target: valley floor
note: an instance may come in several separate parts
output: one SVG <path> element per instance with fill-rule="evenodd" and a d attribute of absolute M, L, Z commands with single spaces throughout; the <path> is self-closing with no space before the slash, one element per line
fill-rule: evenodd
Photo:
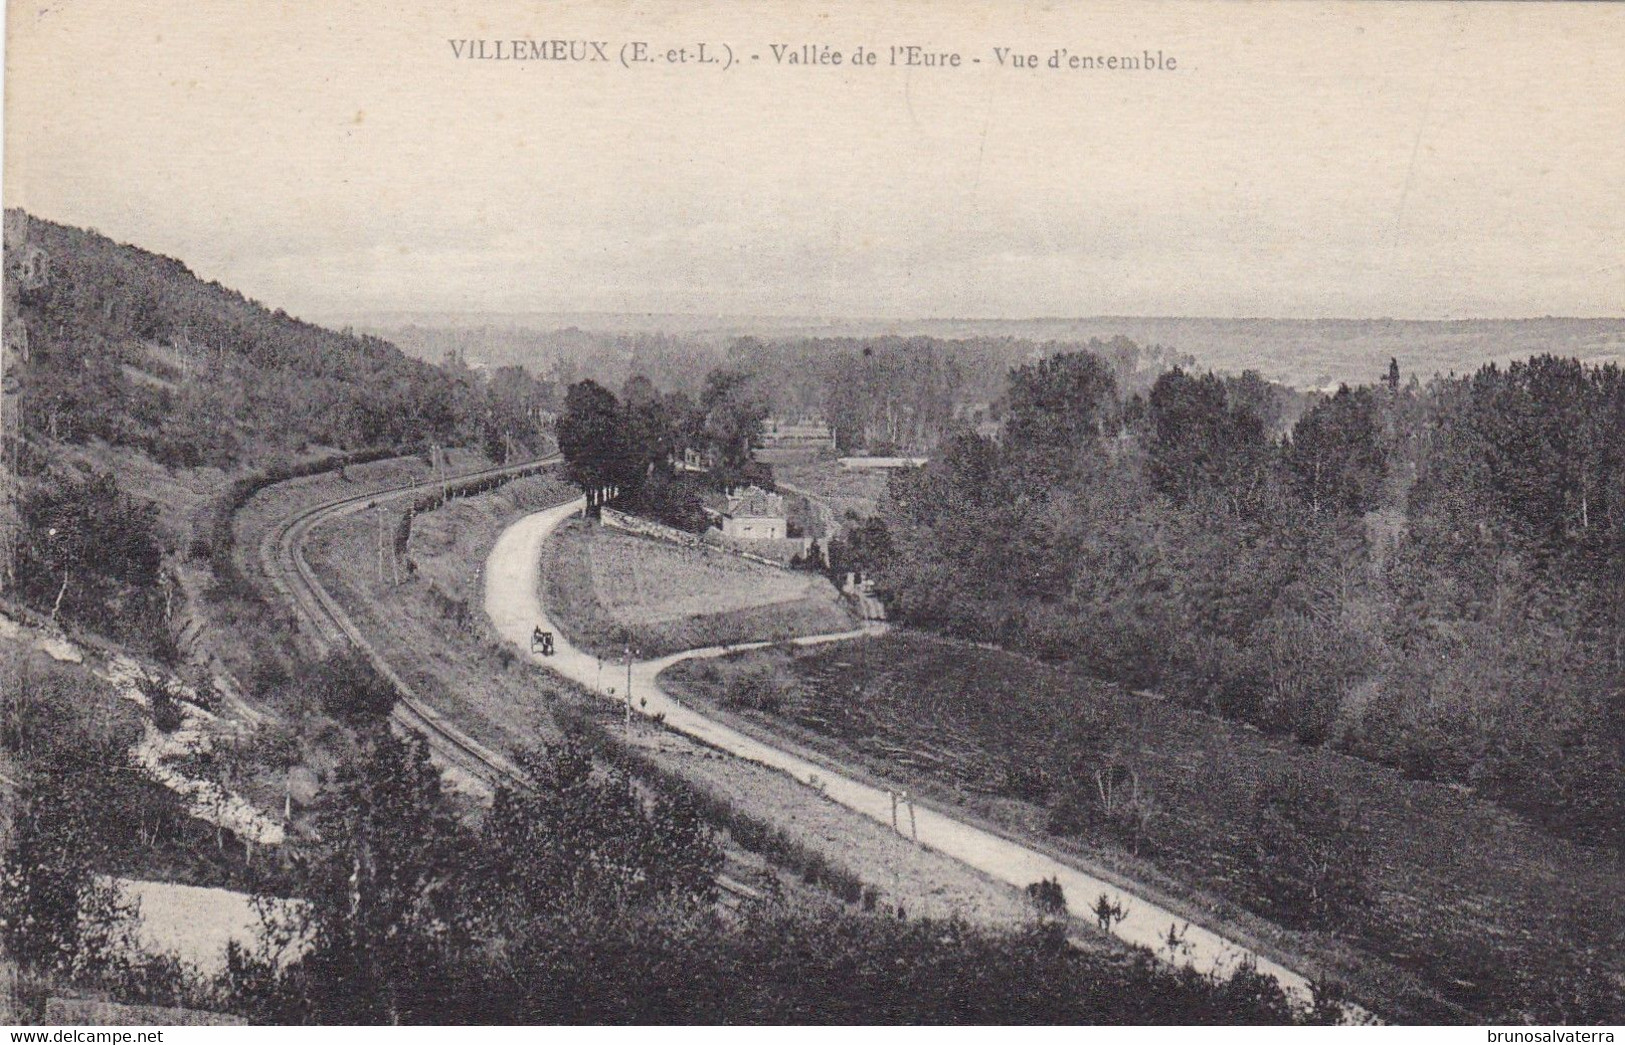
<path fill-rule="evenodd" d="M 1553 838 L 1523 819 L 1453 788 L 1407 780 L 1390 769 L 1278 738 L 1006 653 L 899 631 L 880 639 L 809 649 L 778 647 L 674 666 L 660 681 L 682 700 L 753 735 L 787 739 L 843 766 L 916 790 L 929 800 L 1042 847 L 1156 886 L 1197 909 L 1207 909 L 1290 951 L 1311 954 L 1330 972 L 1373 997 L 1395 999 L 1416 1018 L 1435 1021 L 1544 1019 L 1617 1021 L 1625 1011 L 1625 879 L 1618 855 Z M 1371 849 L 1375 902 L 1366 916 L 1341 934 L 1280 930 L 1254 912 L 1261 900 L 1246 871 L 1253 848 L 1253 796 L 1261 778 L 1287 769 L 1326 784 L 1358 807 Z M 1157 804 L 1138 852 L 1097 833 L 1061 838 L 1048 832 L 1046 809 L 1011 792 L 1020 770 L 1049 766 L 1070 726 L 1085 711 Z M 741 689 L 774 691 L 771 710 L 740 705 Z"/>

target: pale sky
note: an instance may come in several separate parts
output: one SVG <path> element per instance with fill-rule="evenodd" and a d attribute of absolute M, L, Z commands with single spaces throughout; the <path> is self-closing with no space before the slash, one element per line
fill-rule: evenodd
<path fill-rule="evenodd" d="M 1265 4 L 751 3 L 332 3 L 313 0 L 13 0 L 8 7 L 4 202 L 182 259 L 201 275 L 303 316 L 372 311 L 631 311 L 895 318 L 1137 315 L 1442 317 L 1625 314 L 1625 7 L 1551 4 Z M 649 42 L 657 53 L 702 41 L 735 49 L 737 68 L 457 60 L 450 39 L 578 39 Z M 1039 53 L 1174 54 L 1175 73 L 1000 69 L 994 46 Z M 877 68 L 775 66 L 773 44 L 879 47 Z M 962 54 L 961 69 L 886 67 L 886 47 L 913 42 Z"/>

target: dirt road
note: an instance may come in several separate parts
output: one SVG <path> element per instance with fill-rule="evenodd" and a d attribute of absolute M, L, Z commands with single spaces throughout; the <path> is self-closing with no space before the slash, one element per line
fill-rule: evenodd
<path fill-rule="evenodd" d="M 627 692 L 628 668 L 625 662 L 605 661 L 567 643 L 540 603 L 539 566 L 542 546 L 557 526 L 583 509 L 582 499 L 525 517 L 502 533 L 485 564 L 485 608 L 498 632 L 538 663 L 612 700 L 629 701 L 636 713 L 664 716 L 665 725 L 733 754 L 777 769 L 844 806 L 890 827 L 895 808 L 893 792 L 857 781 L 717 723 L 667 695 L 656 682 L 660 672 L 682 659 L 720 656 L 730 650 L 714 647 L 630 664 L 630 697 Z M 1048 877 L 1060 881 L 1071 913 L 1090 920 L 1101 897 L 1124 912 L 1111 928 L 1118 937 L 1204 971 L 1227 975 L 1244 963 L 1253 963 L 1301 1000 L 1308 1000 L 1309 982 L 1302 975 L 1198 925 L 1192 924 L 1144 899 L 1017 843 L 920 805 L 912 813 L 919 844 L 952 857 L 997 880 L 1019 888 Z M 529 653 L 532 628 L 554 632 L 555 652 L 549 658 Z M 866 633 L 862 630 L 796 640 L 808 644 L 855 638 Z M 1183 928 L 1182 945 L 1173 953 L 1168 946 L 1169 931 Z M 901 831 L 911 832 L 906 806 L 900 818 Z M 860 872 L 862 854 L 854 854 Z"/>

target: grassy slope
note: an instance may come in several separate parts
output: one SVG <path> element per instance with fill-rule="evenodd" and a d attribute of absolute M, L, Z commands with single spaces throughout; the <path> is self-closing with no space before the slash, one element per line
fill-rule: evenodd
<path fill-rule="evenodd" d="M 720 675 L 768 663 L 786 684 L 787 701 L 778 716 L 746 713 L 743 718 L 911 786 L 1003 829 L 1187 895 L 1217 897 L 1221 913 L 1258 928 L 1260 920 L 1244 911 L 1252 797 L 1260 777 L 1291 767 L 1329 785 L 1358 805 L 1371 836 L 1380 903 L 1365 927 L 1350 940 L 1261 929 L 1284 946 L 1316 956 L 1376 996 L 1404 995 L 1409 980 L 1473 1013 L 1510 1019 L 1551 1013 L 1580 990 L 1594 992 L 1587 1006 L 1620 1015 L 1625 986 L 1625 883 L 1618 857 L 1552 839 L 1528 823 L 1453 789 L 1418 783 L 1360 761 L 1283 741 L 1003 653 L 896 634 L 864 652 L 852 645 L 788 655 L 779 650 L 745 654 L 721 664 L 682 664 L 665 675 L 685 697 L 707 703 L 725 684 Z M 1095 708 L 1160 807 L 1140 859 L 1104 839 L 1060 840 L 1046 836 L 1042 809 L 1000 793 L 1008 760 L 1044 764 L 1067 727 L 1069 706 Z M 1402 1006 L 1432 1019 L 1451 1019 L 1449 1008 L 1410 997 Z"/>
<path fill-rule="evenodd" d="M 298 512 L 340 498 L 384 489 L 414 480 L 426 481 L 432 472 L 421 456 L 388 459 L 347 467 L 342 474 L 332 470 L 275 484 L 256 493 L 232 518 L 234 564 L 262 598 L 263 606 L 249 607 L 237 601 L 242 592 L 216 591 L 212 598 L 200 602 L 210 621 L 209 644 L 225 667 L 246 687 L 252 700 L 263 709 L 275 711 L 279 695 L 267 662 L 275 661 L 284 675 L 293 671 L 300 652 L 291 642 L 277 642 L 253 630 L 260 626 L 253 611 L 271 614 L 284 621 L 291 618 L 293 609 L 285 604 L 261 568 L 261 546 Z M 484 459 L 460 450 L 448 455 L 455 469 L 472 468 L 486 463 Z M 197 585 L 206 589 L 210 575 L 205 561 L 191 564 L 203 577 Z"/>
<path fill-rule="evenodd" d="M 418 577 L 477 610 L 482 606 L 483 589 L 478 572 L 502 528 L 520 516 L 552 506 L 574 495 L 574 489 L 563 484 L 555 475 L 547 474 L 516 479 L 487 494 L 470 498 L 459 498 L 414 519 L 408 553 Z"/>
<path fill-rule="evenodd" d="M 195 275 L 181 262 L 77 228 L 7 211 L 7 258 L 38 257 L 38 278 L 24 283 L 6 266 L 16 318 L 28 327 L 31 362 L 23 369 L 24 397 L 32 402 L 28 422 L 71 442 L 94 436 L 143 449 L 165 464 L 254 467 L 279 457 L 303 457 L 312 446 L 339 440 L 352 447 L 428 433 L 413 415 L 427 397 L 451 392 L 449 377 L 380 340 L 331 331 L 310 325 Z"/>
<path fill-rule="evenodd" d="M 83 230 L 7 211 L 5 243 L 7 320 L 26 330 L 29 358 L 7 374 L 28 441 L 21 466 L 23 495 L 77 467 L 112 472 L 122 490 L 159 506 L 156 535 L 177 584 L 170 624 L 180 639 L 189 679 L 207 690 L 206 673 L 223 666 L 252 692 L 287 672 L 287 655 L 277 654 L 280 670 L 257 680 L 246 634 L 259 632 L 261 648 L 290 645 L 266 626 L 266 613 L 216 581 L 207 555 L 219 506 L 235 480 L 296 462 L 328 457 L 339 449 L 401 444 L 417 437 L 456 442 L 455 419 L 429 409 L 455 400 L 457 380 L 375 338 L 360 338 L 307 324 L 195 275 L 181 262 Z"/>
<path fill-rule="evenodd" d="M 777 570 L 720 553 L 683 548 L 585 524 L 569 524 L 544 548 L 543 571 L 547 608 L 572 642 L 590 651 L 619 652 L 627 642 L 644 658 L 700 647 L 849 630 L 855 624 L 828 583 L 820 577 Z"/>
<path fill-rule="evenodd" d="M 560 736 L 547 707 L 549 694 L 537 687 L 530 673 L 515 662 L 489 628 L 474 587 L 474 575 L 500 530 L 519 515 L 573 495 L 572 490 L 550 475 L 514 481 L 491 495 L 459 501 L 415 520 L 408 554 L 417 569 L 395 587 L 392 574 L 380 584 L 376 569 L 377 522 L 370 512 L 342 518 L 315 528 L 307 544 L 307 558 L 323 585 L 337 598 L 391 664 L 425 701 L 478 741 L 503 751 Z M 408 502 L 402 500 L 387 504 L 389 533 Z"/>

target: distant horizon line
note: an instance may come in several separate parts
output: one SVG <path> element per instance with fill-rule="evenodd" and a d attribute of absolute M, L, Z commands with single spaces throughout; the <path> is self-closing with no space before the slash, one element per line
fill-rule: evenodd
<path fill-rule="evenodd" d="M 1085 313 L 1066 315 L 1000 316 L 840 316 L 809 314 L 749 313 L 682 311 L 570 309 L 408 309 L 379 308 L 350 311 L 323 311 L 310 314 L 313 322 L 330 323 L 363 318 L 462 317 L 587 317 L 837 323 L 1054 323 L 1093 320 L 1116 321 L 1145 321 L 1166 320 L 1189 321 L 1326 323 L 1402 323 L 1435 324 L 1475 322 L 1625 322 L 1625 313 L 1611 314 L 1468 315 L 1444 317 L 1331 315 L 1303 316 L 1254 314 L 1246 315 L 1123 313 Z"/>
<path fill-rule="evenodd" d="M 365 319 L 447 316 L 464 317 L 611 317 L 706 321 L 838 324 L 1017 323 L 1055 323 L 1089 321 L 1211 321 L 1225 322 L 1442 324 L 1480 322 L 1515 323 L 1542 322 L 1625 322 L 1625 311 L 1607 314 L 1465 315 L 1430 317 L 1380 315 L 1263 315 L 1116 313 L 1009 316 L 886 316 L 868 315 L 836 316 L 801 313 L 540 308 L 498 309 L 476 308 L 442 308 L 420 309 L 388 307 L 306 308 L 278 304 L 244 289 L 237 279 L 206 275 L 195 267 L 195 262 L 103 231 L 94 224 L 44 216 L 14 202 L 7 202 L 3 209 L 9 221 L 14 214 L 107 239 L 114 244 L 178 262 L 201 281 L 225 287 L 269 309 L 280 311 L 309 323 L 330 327 Z"/>

